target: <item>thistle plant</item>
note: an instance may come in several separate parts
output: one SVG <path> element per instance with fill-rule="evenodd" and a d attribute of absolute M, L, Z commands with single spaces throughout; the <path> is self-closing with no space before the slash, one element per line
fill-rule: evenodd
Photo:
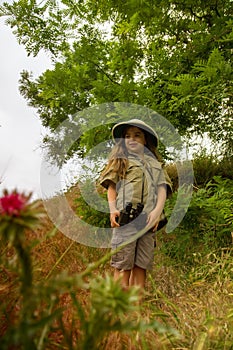
<path fill-rule="evenodd" d="M 29 324 L 32 317 L 31 299 L 33 295 L 33 275 L 30 251 L 26 244 L 25 232 L 27 229 L 34 230 L 40 225 L 41 220 L 45 215 L 38 201 L 30 202 L 31 197 L 31 193 L 27 195 L 23 193 L 19 193 L 15 190 L 10 193 L 6 190 L 4 190 L 3 195 L 0 199 L 0 238 L 6 242 L 9 246 L 14 248 L 17 255 L 17 259 L 19 263 L 20 267 L 21 293 L 22 297 L 22 309 L 21 316 L 22 320 L 20 324 L 24 330 L 28 323 Z M 32 341 L 29 337 L 25 336 L 24 343 L 25 348 L 30 348 L 32 345 Z"/>
<path fill-rule="evenodd" d="M 0 199 L 0 231 L 3 239 L 9 242 L 9 244 L 15 248 L 21 266 L 22 272 L 21 280 L 22 278 L 22 291 L 25 292 L 32 286 L 32 271 L 30 255 L 25 246 L 25 230 L 29 229 L 33 230 L 39 226 L 40 221 L 44 214 L 38 202 L 30 203 L 31 193 L 28 196 L 23 193 L 19 193 L 15 190 L 9 193 L 6 189 Z"/>

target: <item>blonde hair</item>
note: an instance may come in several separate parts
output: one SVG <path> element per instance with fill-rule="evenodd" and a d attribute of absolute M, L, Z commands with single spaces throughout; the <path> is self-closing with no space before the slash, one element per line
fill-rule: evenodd
<path fill-rule="evenodd" d="M 124 138 L 127 131 L 127 129 L 131 126 L 127 126 L 123 131 L 122 138 L 116 143 L 111 152 L 108 163 L 102 173 L 102 176 L 104 176 L 108 173 L 110 169 L 119 175 L 120 178 L 125 178 L 125 176 L 128 166 L 128 152 L 126 147 Z M 146 152 L 148 149 L 148 153 L 152 153 L 156 158 L 158 161 L 162 162 L 162 158 L 154 144 L 153 139 L 149 133 L 144 130 L 140 128 L 140 130 L 144 133 L 146 141 L 145 150 Z"/>

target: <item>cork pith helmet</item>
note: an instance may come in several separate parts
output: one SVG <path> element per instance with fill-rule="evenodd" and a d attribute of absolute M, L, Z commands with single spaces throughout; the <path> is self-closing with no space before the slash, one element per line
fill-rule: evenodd
<path fill-rule="evenodd" d="M 158 137 L 156 133 L 153 129 L 153 128 L 148 125 L 144 122 L 138 119 L 131 119 L 131 120 L 123 122 L 121 122 L 115 125 L 112 129 L 112 136 L 114 141 L 116 142 L 116 139 L 122 138 L 125 129 L 131 126 L 135 126 L 141 129 L 148 134 L 150 138 L 151 138 L 154 145 L 156 148 L 158 145 Z"/>

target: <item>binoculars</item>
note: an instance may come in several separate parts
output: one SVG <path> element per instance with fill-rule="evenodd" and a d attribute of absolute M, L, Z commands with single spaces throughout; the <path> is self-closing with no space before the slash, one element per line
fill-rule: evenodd
<path fill-rule="evenodd" d="M 143 203 L 137 203 L 137 208 L 133 208 L 131 202 L 127 202 L 126 205 L 126 207 L 122 210 L 120 211 L 120 215 L 118 219 L 118 224 L 119 222 L 120 226 L 123 226 L 135 220 L 135 223 L 138 229 L 141 229 L 145 227 L 146 225 L 147 220 L 147 216 L 146 212 L 143 211 L 144 205 Z"/>

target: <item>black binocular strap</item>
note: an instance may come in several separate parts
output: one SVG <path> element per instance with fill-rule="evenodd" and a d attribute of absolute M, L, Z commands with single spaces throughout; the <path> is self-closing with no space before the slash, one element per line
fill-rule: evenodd
<path fill-rule="evenodd" d="M 145 172 L 144 174 L 145 170 L 145 167 L 143 170 L 142 179 L 142 183 L 141 198 L 141 203 L 143 203 L 144 192 L 144 188 L 145 176 Z"/>

